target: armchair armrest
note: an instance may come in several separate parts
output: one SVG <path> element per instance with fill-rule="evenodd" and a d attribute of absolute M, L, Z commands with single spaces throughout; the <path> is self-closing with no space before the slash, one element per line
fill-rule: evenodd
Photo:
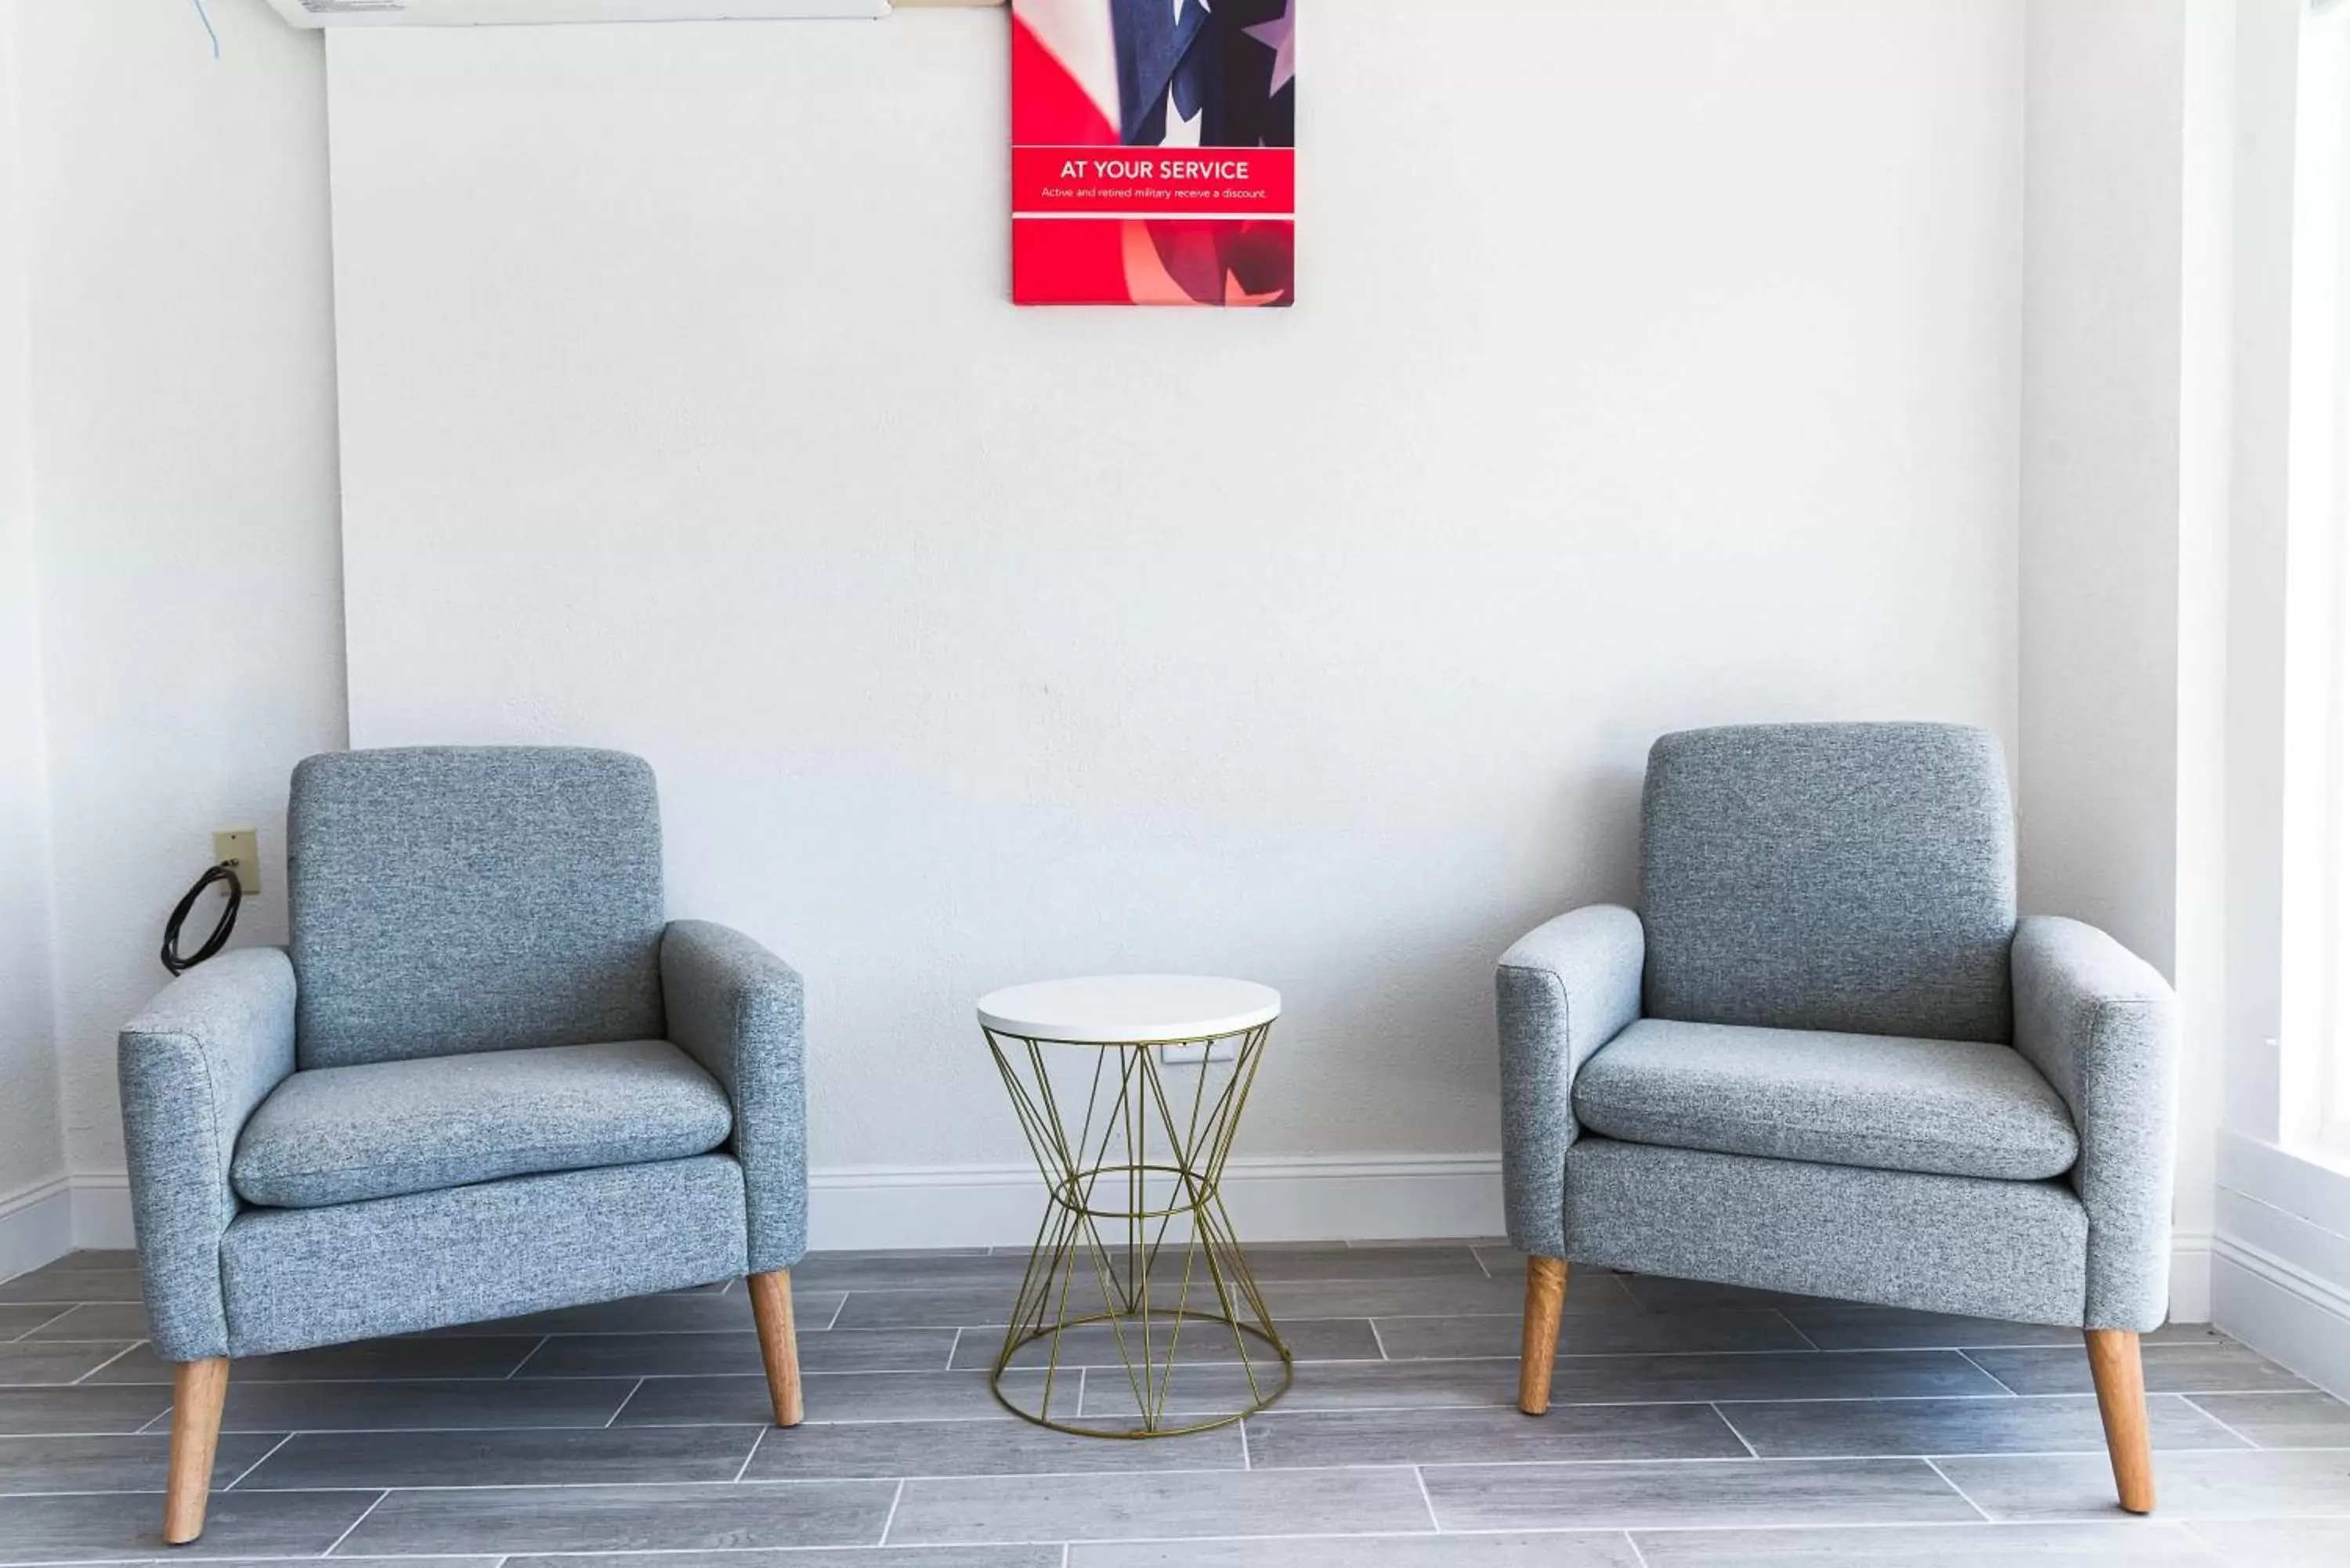
<path fill-rule="evenodd" d="M 228 1176 L 237 1137 L 249 1115 L 294 1068 L 296 980 L 289 958 L 280 948 L 234 950 L 169 983 L 119 1034 L 118 1069 L 132 1210 L 155 1351 L 166 1360 L 185 1361 L 227 1355 L 229 1343 L 219 1258 L 222 1239 L 238 1207 Z"/>
<path fill-rule="evenodd" d="M 1638 915 L 1619 906 L 1590 906 L 1560 916 L 1526 935 L 1504 953 L 1496 971 L 1506 1209 L 1510 1239 L 1521 1251 L 1535 1255 L 1562 1258 L 1565 1154 L 1578 1134 L 1572 1106 L 1573 1082 L 1580 1066 L 1639 1015 L 1646 939 Z"/>
<path fill-rule="evenodd" d="M 732 1145 L 744 1175 L 748 1221 L 747 1269 L 754 1274 L 791 1268 L 806 1251 L 806 1167 L 803 983 L 799 974 L 750 939 L 717 923 L 680 919 L 666 926 L 659 957 L 670 1037 L 715 1077 L 731 1096 L 735 1118 Z"/>
<path fill-rule="evenodd" d="M 2066 1102 L 2074 1120 L 2082 1152 L 2070 1179 L 2089 1217 L 2085 1327 L 2144 1332 L 2161 1325 L 2168 1313 L 2170 1210 L 2179 1063 L 2178 1009 L 2174 994 L 2158 972 L 2095 927 L 2056 917 L 2028 917 L 2020 921 L 2011 950 L 2016 1046 Z"/>

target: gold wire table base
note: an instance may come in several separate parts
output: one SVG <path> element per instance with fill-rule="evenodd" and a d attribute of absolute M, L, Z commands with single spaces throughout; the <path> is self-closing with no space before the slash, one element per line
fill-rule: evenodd
<path fill-rule="evenodd" d="M 1038 1425 L 1079 1436 L 1123 1438 L 1173 1437 L 1227 1426 L 1269 1406 L 1290 1387 L 1295 1367 L 1235 1236 L 1217 1189 L 1271 1025 L 1246 1030 L 1222 1082 L 1206 1062 L 1188 1092 L 1170 1090 L 1157 1048 L 1192 1041 L 1094 1044 L 1011 1036 L 983 1027 L 1048 1190 L 1046 1207 L 991 1381 L 1004 1407 Z M 1084 1084 L 1084 1108 L 1072 1124 L 1073 1089 Z"/>

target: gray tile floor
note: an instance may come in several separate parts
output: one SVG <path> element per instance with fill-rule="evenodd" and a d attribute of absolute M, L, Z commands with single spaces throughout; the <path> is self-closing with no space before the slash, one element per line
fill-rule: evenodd
<path fill-rule="evenodd" d="M 174 1557 L 248 1560 L 317 1557 L 411 1568 L 612 1568 L 611 1554 L 650 1553 L 641 1568 L 1629 1568 L 2153 1564 L 2350 1568 L 2350 1408 L 2223 1337 L 2182 1325 L 2150 1337 L 2146 1353 L 2162 1509 L 2152 1521 L 2117 1514 L 2077 1335 L 1680 1282 L 1576 1271 L 1551 1414 L 1534 1421 L 1513 1409 L 1521 1260 L 1498 1243 L 1253 1248 L 1266 1296 L 1301 1356 L 1295 1389 L 1240 1428 L 1150 1444 L 1062 1438 L 1005 1417 L 983 1373 L 1024 1260 L 991 1252 L 816 1255 L 795 1272 L 809 1424 L 788 1433 L 770 1428 L 747 1301 L 739 1286 L 622 1302 L 425 1335 L 241 1362 L 234 1367 L 207 1535 Z M 170 1371 L 150 1353 L 130 1256 L 82 1253 L 0 1284 L 0 1564 L 157 1558 Z M 1236 1369 L 1204 1363 L 1178 1369 L 1176 1403 L 1230 1394 Z M 1106 1409 L 1123 1381 L 1094 1377 L 1083 1393 Z"/>

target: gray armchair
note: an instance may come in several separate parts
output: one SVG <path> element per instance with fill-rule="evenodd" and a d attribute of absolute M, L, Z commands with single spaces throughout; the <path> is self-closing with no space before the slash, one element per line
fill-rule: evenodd
<path fill-rule="evenodd" d="M 2158 974 L 2097 929 L 2064 919 L 2016 917 L 2012 812 L 1996 741 L 1976 730 L 1918 723 L 1732 727 L 1666 735 L 1650 753 L 1643 803 L 1642 909 L 1587 907 L 1553 919 L 1509 949 L 1497 970 L 1509 1234 L 1530 1260 L 1520 1404 L 1531 1415 L 1546 1408 L 1568 1262 L 1907 1307 L 2084 1328 L 2122 1506 L 2141 1513 L 2153 1507 L 2137 1335 L 2165 1321 L 2178 1048 L 2175 1001 Z"/>
<path fill-rule="evenodd" d="M 307 759 L 293 774 L 288 828 L 291 948 L 235 950 L 173 981 L 120 1033 L 119 1067 L 134 1216 L 154 1350 L 177 1366 L 164 1534 L 174 1544 L 200 1535 L 231 1359 L 748 1277 L 776 1421 L 796 1425 L 801 1404 L 787 1272 L 806 1250 L 801 981 L 749 940 L 712 924 L 665 920 L 655 779 L 639 758 L 580 749 L 427 749 L 346 753 Z"/>

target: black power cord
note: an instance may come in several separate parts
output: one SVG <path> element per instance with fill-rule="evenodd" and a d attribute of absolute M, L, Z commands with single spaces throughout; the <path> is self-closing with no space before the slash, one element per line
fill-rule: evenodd
<path fill-rule="evenodd" d="M 182 898 L 169 918 L 161 950 L 161 962 L 174 977 L 218 954 L 233 931 L 242 899 L 241 883 L 234 865 L 224 861 L 207 869 Z M 205 888 L 218 882 L 225 888 L 226 902 L 213 933 L 192 955 L 182 958 L 178 950 L 182 927 Z"/>

